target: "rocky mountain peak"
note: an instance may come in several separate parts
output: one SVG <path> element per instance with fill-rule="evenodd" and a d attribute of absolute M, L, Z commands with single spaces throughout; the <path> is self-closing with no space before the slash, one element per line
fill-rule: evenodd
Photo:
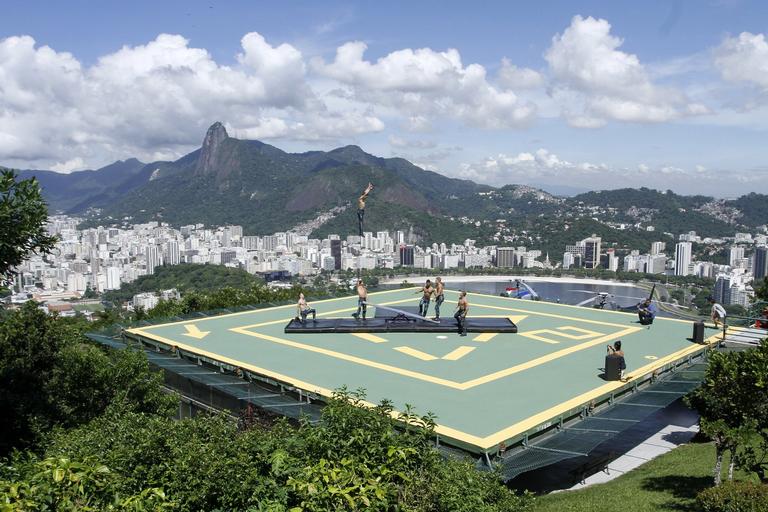
<path fill-rule="evenodd" d="M 222 143 L 228 138 L 228 134 L 224 125 L 220 122 L 216 122 L 210 126 L 203 141 L 199 158 L 197 164 L 197 171 L 204 172 L 210 172 L 214 170 L 214 166 Z"/>

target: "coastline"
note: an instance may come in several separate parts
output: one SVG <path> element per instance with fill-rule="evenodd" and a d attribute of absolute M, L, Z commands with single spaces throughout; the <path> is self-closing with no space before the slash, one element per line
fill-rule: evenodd
<path fill-rule="evenodd" d="M 555 282 L 569 284 L 581 284 L 611 286 L 638 287 L 638 283 L 631 283 L 590 278 L 558 277 L 536 276 L 500 275 L 465 276 L 457 275 L 450 275 L 445 277 L 445 281 L 470 282 L 491 282 L 514 281 L 516 278 L 528 283 L 543 282 Z M 440 273 L 437 272 L 431 275 L 422 274 L 414 276 L 402 277 L 391 279 L 382 279 L 380 284 L 398 284 L 405 280 L 414 284 L 427 279 L 432 279 Z"/>

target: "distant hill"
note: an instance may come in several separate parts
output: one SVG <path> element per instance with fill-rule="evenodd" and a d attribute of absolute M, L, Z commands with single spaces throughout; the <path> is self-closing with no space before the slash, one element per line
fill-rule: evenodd
<path fill-rule="evenodd" d="M 469 237 L 486 243 L 537 245 L 555 246 L 564 237 L 573 238 L 576 234 L 562 231 L 565 224 L 615 238 L 620 245 L 640 237 L 643 241 L 658 235 L 631 232 L 653 226 L 657 232 L 681 233 L 693 230 L 710 236 L 728 236 L 739 230 L 751 230 L 768 222 L 768 195 L 751 194 L 728 202 L 705 196 L 687 196 L 644 188 L 586 192 L 570 197 L 559 197 L 529 186 L 509 185 L 498 188 L 449 177 L 419 167 L 402 158 L 382 158 L 367 153 L 357 146 L 347 146 L 328 151 L 288 153 L 261 141 L 232 139 L 220 122 L 209 127 L 200 148 L 173 162 L 143 163 L 135 159 L 120 161 L 100 169 L 63 174 L 46 171 L 21 171 L 22 177 L 37 176 L 52 210 L 80 214 L 93 207 L 100 210 L 89 218 L 90 225 L 157 220 L 177 225 L 200 223 L 211 225 L 240 224 L 247 234 L 268 234 L 305 223 L 315 237 L 331 233 L 350 234 L 356 233 L 355 198 L 370 180 L 376 187 L 369 200 L 366 215 L 366 230 L 405 230 L 423 242 L 460 242 Z M 312 222 L 320 214 L 337 207 L 347 207 L 340 213 Z M 500 234 L 498 220 L 513 232 L 513 237 L 506 239 Z M 617 234 L 615 224 L 625 224 L 631 230 Z"/>
<path fill-rule="evenodd" d="M 36 177 L 40 183 L 51 211 L 73 212 L 80 212 L 92 206 L 98 207 L 106 205 L 111 201 L 118 200 L 125 193 L 147 182 L 151 174 L 151 169 L 145 164 L 133 158 L 123 161 L 118 161 L 97 170 L 87 170 L 64 174 L 51 171 L 37 170 L 23 170 L 18 173 L 23 178 Z"/>

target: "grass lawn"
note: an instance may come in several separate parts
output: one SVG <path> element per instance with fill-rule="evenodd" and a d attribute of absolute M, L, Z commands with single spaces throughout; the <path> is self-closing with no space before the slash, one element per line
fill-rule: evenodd
<path fill-rule="evenodd" d="M 564 492 L 538 497 L 532 511 L 537 512 L 555 511 L 596 512 L 696 511 L 695 498 L 698 492 L 711 485 L 715 453 L 713 443 L 695 443 L 679 447 L 607 483 L 595 485 L 579 491 Z M 724 464 L 724 479 L 728 461 L 727 455 Z M 743 478 L 743 474 L 736 474 L 734 478 Z"/>

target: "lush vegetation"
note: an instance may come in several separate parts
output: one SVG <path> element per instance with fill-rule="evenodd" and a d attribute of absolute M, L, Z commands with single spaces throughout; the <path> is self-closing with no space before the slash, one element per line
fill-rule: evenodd
<path fill-rule="evenodd" d="M 742 212 L 742 216 L 738 221 L 748 226 L 759 226 L 768 224 L 768 195 L 764 194 L 752 193 L 727 202 L 728 205 L 737 208 Z"/>
<path fill-rule="evenodd" d="M 170 413 L 176 400 L 159 390 L 160 376 L 149 371 L 147 360 L 142 353 L 134 351 L 106 351 L 94 345 L 82 336 L 82 330 L 92 327 L 83 321 L 63 319 L 49 316 L 37 308 L 37 303 L 29 302 L 19 310 L 8 312 L 0 311 L 0 408 L 5 413 L 0 416 L 0 456 L 8 454 L 11 450 L 34 446 L 54 427 L 66 428 L 86 423 L 103 413 L 110 404 L 119 404 L 123 407 L 142 412 Z"/>
<path fill-rule="evenodd" d="M 20 264 L 32 253 L 46 253 L 53 249 L 56 239 L 48 234 L 45 229 L 45 223 L 47 219 L 47 209 L 37 182 L 34 178 L 17 181 L 16 173 L 11 170 L 1 170 L 0 175 L 0 286 L 12 275 L 12 269 Z"/>
<path fill-rule="evenodd" d="M 531 501 L 529 497 L 515 495 L 499 483 L 497 475 L 477 472 L 471 463 L 443 459 L 432 446 L 431 435 L 432 418 L 407 414 L 400 419 L 414 426 L 404 431 L 395 430 L 388 403 L 371 409 L 362 406 L 363 394 L 342 391 L 324 408 L 322 421 L 318 426 L 292 425 L 282 421 L 270 427 L 254 426 L 239 432 L 235 423 L 220 416 L 203 416 L 181 421 L 143 414 L 113 410 L 83 427 L 53 435 L 45 451 L 44 460 L 97 461 L 115 474 L 114 489 L 119 496 L 135 496 L 149 489 L 162 489 L 170 507 L 180 510 L 268 510 L 272 511 L 395 510 L 430 511 L 434 510 L 503 511 L 524 510 Z M 15 460 L 15 482 L 27 482 L 38 470 L 38 458 Z"/>
<path fill-rule="evenodd" d="M 156 292 L 173 288 L 183 291 L 198 291 L 222 288 L 247 288 L 258 285 L 263 284 L 262 280 L 244 270 L 220 265 L 179 264 L 171 266 L 167 265 L 156 267 L 154 274 L 142 276 L 130 283 L 123 283 L 119 290 L 109 291 L 104 294 L 104 300 L 111 302 L 121 302 L 129 300 L 136 294 L 147 292 Z"/>
<path fill-rule="evenodd" d="M 711 354 L 705 379 L 701 387 L 691 394 L 688 399 L 689 403 L 697 409 L 701 416 L 701 431 L 713 439 L 717 450 L 713 472 L 715 485 L 719 485 L 722 477 L 722 456 L 727 450 L 732 458 L 727 479 L 732 480 L 733 471 L 736 466 L 754 473 L 764 482 L 768 481 L 768 342 L 756 348 L 737 352 L 716 352 Z"/>

